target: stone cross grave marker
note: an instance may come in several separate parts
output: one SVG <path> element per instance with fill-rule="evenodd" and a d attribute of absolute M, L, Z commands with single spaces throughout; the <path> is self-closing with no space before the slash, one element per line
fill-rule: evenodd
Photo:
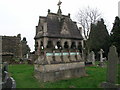
<path fill-rule="evenodd" d="M 108 60 L 107 73 L 107 81 L 103 83 L 102 82 L 102 87 L 107 88 L 114 88 L 119 87 L 116 85 L 117 77 L 117 69 L 118 59 L 118 55 L 116 51 L 116 47 L 115 46 L 111 46 L 110 49 L 109 53 L 108 54 Z M 115 89 L 115 90 L 116 90 L 117 89 Z"/>

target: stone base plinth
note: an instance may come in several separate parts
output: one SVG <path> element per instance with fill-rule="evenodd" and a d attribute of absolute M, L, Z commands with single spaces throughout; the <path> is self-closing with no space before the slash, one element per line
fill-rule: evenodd
<path fill-rule="evenodd" d="M 66 79 L 73 78 L 77 77 L 86 76 L 85 67 L 84 62 L 75 62 L 77 63 L 72 63 L 58 64 L 44 65 L 39 65 L 35 64 L 35 77 L 39 80 L 44 82 L 51 81 L 61 80 Z"/>

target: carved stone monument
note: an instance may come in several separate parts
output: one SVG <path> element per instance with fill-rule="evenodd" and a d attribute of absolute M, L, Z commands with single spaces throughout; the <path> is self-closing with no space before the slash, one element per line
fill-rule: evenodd
<path fill-rule="evenodd" d="M 60 7 L 60 6 L 62 2 L 60 1 L 59 0 L 58 7 L 59 7 L 57 13 L 51 13 L 49 9 L 48 11 L 48 15 L 45 17 L 40 16 L 38 26 L 36 26 L 36 34 L 34 40 L 35 38 L 35 52 L 38 57 L 34 64 L 35 68 L 35 77 L 41 81 L 47 82 L 48 81 L 52 81 L 64 79 L 76 77 L 86 76 L 85 70 L 85 66 L 84 61 L 81 57 L 81 52 L 83 44 L 83 38 L 81 33 L 76 24 L 76 22 L 73 22 L 70 17 L 70 14 L 66 15 L 62 15 L 62 11 Z"/>

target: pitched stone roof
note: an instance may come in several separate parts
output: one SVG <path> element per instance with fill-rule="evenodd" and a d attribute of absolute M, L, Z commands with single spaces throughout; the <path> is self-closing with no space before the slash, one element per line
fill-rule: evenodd
<path fill-rule="evenodd" d="M 81 35 L 79 30 L 75 22 L 73 22 L 70 18 L 68 14 L 68 16 L 62 15 L 61 16 L 57 14 L 53 13 L 51 13 L 49 12 L 47 16 L 48 17 L 41 17 L 39 18 L 39 22 L 37 27 L 36 30 L 36 34 L 35 39 L 44 37 L 59 38 L 73 39 L 77 39 L 81 40 L 83 39 L 82 35 Z"/>

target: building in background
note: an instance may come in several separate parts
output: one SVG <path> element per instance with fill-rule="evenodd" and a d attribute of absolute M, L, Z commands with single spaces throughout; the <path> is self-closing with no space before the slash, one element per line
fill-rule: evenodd
<path fill-rule="evenodd" d="M 2 61 L 5 62 L 3 61 L 8 61 L 8 62 L 13 60 L 14 59 L 18 59 L 27 58 L 27 54 L 31 53 L 30 52 L 30 49 L 28 45 L 27 44 L 26 38 L 23 38 L 23 40 L 21 40 L 21 35 L 19 34 L 16 36 L 2 36 Z"/>

